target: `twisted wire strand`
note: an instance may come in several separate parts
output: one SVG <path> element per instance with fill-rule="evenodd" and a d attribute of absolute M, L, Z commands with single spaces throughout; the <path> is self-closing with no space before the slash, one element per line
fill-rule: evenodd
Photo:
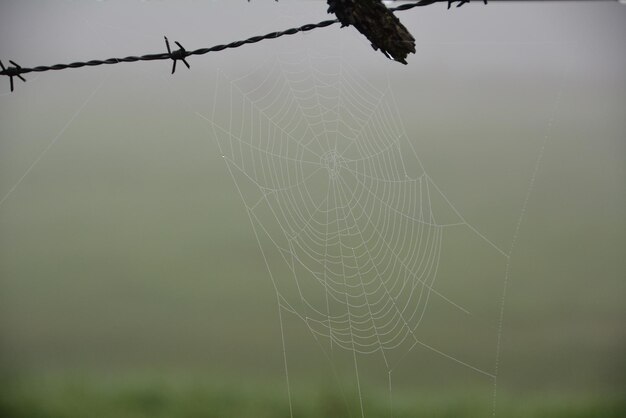
<path fill-rule="evenodd" d="M 129 62 L 164 60 L 179 60 L 192 55 L 203 55 L 212 52 L 216 52 L 228 49 L 237 48 L 247 44 L 251 44 L 270 39 L 276 39 L 285 36 L 293 35 L 303 32 L 307 32 L 315 29 L 327 27 L 339 23 L 339 19 L 332 19 L 287 29 L 232 42 L 227 44 L 216 45 L 211 47 L 187 51 L 183 49 L 170 53 L 167 52 L 154 54 L 148 54 L 140 56 L 129 56 L 121 58 L 110 58 L 102 60 L 92 60 L 80 62 L 75 62 L 67 64 L 57 64 L 48 66 L 22 67 L 12 62 L 13 67 L 3 67 L 0 74 L 11 78 L 11 87 L 13 87 L 12 77 L 16 76 L 21 78 L 20 75 L 34 72 L 57 71 L 72 68 L 76 68 L 114 64 Z M 422 0 L 412 3 L 403 4 L 389 9 L 393 12 L 403 11 L 412 9 L 416 7 L 429 5 L 443 0 Z"/>
<path fill-rule="evenodd" d="M 9 61 L 13 66 L 6 67 L 0 62 L 0 75 L 7 76 L 11 79 L 11 91 L 13 91 L 13 76 L 25 81 L 20 75 L 35 72 L 53 71 L 90 66 L 96 66 L 129 62 L 163 60 L 171 59 L 175 62 L 192 55 L 202 55 L 227 49 L 237 48 L 247 44 L 253 44 L 264 40 L 273 39 L 326 27 L 339 23 L 339 19 L 333 19 L 311 24 L 307 24 L 281 31 L 272 32 L 264 35 L 254 36 L 244 40 L 235 41 L 231 43 L 188 51 L 182 48 L 172 53 L 168 52 L 138 56 L 129 56 L 122 58 L 110 58 L 103 60 L 93 60 L 82 62 L 75 62 L 67 64 L 59 64 L 48 66 L 38 66 L 30 68 L 22 67 L 14 62 Z M 420 0 L 390 8 L 391 12 L 405 11 L 417 7 L 430 5 L 436 3 L 447 3 L 449 9 L 452 4 L 456 2 L 458 7 L 470 2 L 470 0 Z M 497 0 L 513 2 L 521 0 Z M 556 1 L 576 1 L 574 0 L 552 0 Z M 525 0 L 529 2 L 538 0 Z M 616 0 L 603 0 L 607 2 Z M 394 0 L 399 2 L 404 0 Z M 483 0 L 485 4 L 488 2 Z"/>

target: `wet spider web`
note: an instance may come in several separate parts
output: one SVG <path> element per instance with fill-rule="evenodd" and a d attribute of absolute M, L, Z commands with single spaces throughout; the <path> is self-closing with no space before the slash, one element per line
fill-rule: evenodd
<path fill-rule="evenodd" d="M 410 137 L 403 127 L 390 85 L 376 85 L 362 77 L 342 55 L 313 56 L 305 52 L 286 54 L 268 59 L 257 68 L 237 78 L 219 74 L 216 81 L 213 111 L 207 116 L 199 115 L 207 120 L 248 214 L 274 287 L 280 309 L 284 347 L 283 314 L 296 315 L 308 329 L 326 353 L 340 349 L 352 354 L 358 384 L 360 358 L 371 355 L 380 356 L 389 375 L 417 345 L 489 379 L 496 378 L 492 372 L 452 355 L 422 339 L 418 331 L 430 302 L 435 299 L 458 313 L 469 314 L 462 304 L 435 289 L 447 230 L 464 227 L 504 259 L 507 255 L 463 218 L 424 169 Z"/>

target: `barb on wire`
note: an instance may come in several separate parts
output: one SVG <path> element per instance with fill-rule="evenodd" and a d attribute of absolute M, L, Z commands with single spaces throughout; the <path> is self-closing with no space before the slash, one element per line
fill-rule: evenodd
<path fill-rule="evenodd" d="M 173 60 L 172 74 L 176 67 L 176 61 L 180 60 L 190 69 L 189 63 L 184 59 L 192 55 L 202 55 L 212 52 L 216 52 L 228 49 L 238 48 L 244 45 L 296 34 L 330 26 L 339 23 L 339 19 L 332 19 L 274 32 L 229 43 L 190 51 L 185 50 L 180 43 L 175 42 L 179 50 L 171 51 L 167 37 L 165 37 L 168 53 L 149 54 L 140 56 L 129 56 L 122 58 L 111 58 L 103 60 L 92 60 L 84 62 L 75 62 L 67 64 L 59 64 L 48 66 L 22 67 L 10 61 L 13 67 L 2 67 L 0 75 L 9 76 L 12 92 L 14 88 L 13 77 L 18 77 L 21 81 L 26 81 L 21 75 L 33 72 L 58 71 L 73 68 L 79 68 L 89 66 L 95 66 L 143 61 L 166 60 Z M 446 1 L 450 4 L 456 1 L 460 2 L 459 7 L 469 0 L 421 0 L 404 4 L 388 9 L 393 12 L 409 10 L 418 7 Z"/>
<path fill-rule="evenodd" d="M 467 3 L 470 3 L 470 0 L 458 0 L 457 8 L 462 6 Z M 447 8 L 450 9 L 451 5 L 455 2 L 453 0 L 449 0 Z M 487 5 L 488 3 L 488 1 L 487 0 L 483 0 L 484 4 Z"/>
<path fill-rule="evenodd" d="M 176 69 L 176 62 L 179 60 L 183 62 L 187 67 L 190 70 L 190 65 L 185 59 L 188 54 L 184 47 L 177 41 L 174 42 L 179 48 L 179 50 L 172 52 L 170 46 L 167 36 L 165 36 L 165 41 L 168 53 L 170 59 L 172 59 L 173 63 L 171 74 L 174 74 Z"/>
<path fill-rule="evenodd" d="M 2 75 L 8 76 L 10 80 L 10 90 L 14 92 L 14 86 L 13 77 L 17 77 L 24 82 L 26 82 L 25 78 L 22 77 L 21 74 L 22 67 L 10 59 L 9 61 L 12 65 L 13 63 L 13 67 L 5 67 L 1 60 L 0 62 L 0 66 L 2 69 Z"/>

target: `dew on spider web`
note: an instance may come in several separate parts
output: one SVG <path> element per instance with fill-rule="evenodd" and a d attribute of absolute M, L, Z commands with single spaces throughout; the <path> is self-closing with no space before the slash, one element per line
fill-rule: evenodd
<path fill-rule="evenodd" d="M 433 299 L 462 316 L 469 314 L 460 302 L 435 289 L 447 229 L 463 226 L 498 252 L 503 253 L 466 222 L 425 171 L 412 142 L 402 126 L 393 94 L 388 86 L 376 86 L 363 77 L 341 56 L 311 57 L 304 53 L 294 53 L 268 59 L 257 68 L 235 79 L 220 73 L 215 85 L 215 102 L 211 114 L 206 117 L 249 216 L 282 311 L 299 318 L 324 352 L 331 356 L 338 349 L 352 354 L 357 381 L 359 360 L 376 355 L 390 375 L 416 346 L 488 379 L 494 378 L 491 371 L 448 353 L 420 337 L 419 328 Z"/>

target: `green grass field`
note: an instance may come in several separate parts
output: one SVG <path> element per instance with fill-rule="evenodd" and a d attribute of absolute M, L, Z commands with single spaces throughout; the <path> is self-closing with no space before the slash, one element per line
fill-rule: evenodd
<path fill-rule="evenodd" d="M 239 385 L 175 378 L 110 379 L 75 377 L 5 381 L 0 399 L 0 415 L 9 418 L 77 418 L 87 416 L 101 418 L 140 418 L 157 417 L 209 418 L 213 417 L 272 418 L 290 417 L 289 407 L 280 383 L 272 390 L 267 381 L 257 385 L 249 384 Z M 498 398 L 498 416 L 513 418 L 622 418 L 626 412 L 626 399 L 615 394 L 592 396 L 588 394 L 551 396 L 547 394 L 537 395 L 508 396 L 504 394 Z M 482 402 L 468 394 L 421 393 L 416 391 L 396 393 L 393 400 L 393 411 L 384 392 L 366 394 L 364 408 L 367 417 L 428 418 L 471 418 L 492 416 L 491 402 Z M 294 417 L 308 418 L 329 417 L 360 417 L 360 408 L 358 402 L 347 402 L 336 388 L 312 388 L 305 396 L 293 397 Z"/>
<path fill-rule="evenodd" d="M 2 299 L 0 320 L 3 380 L 0 395 L 0 416 L 9 418 L 34 417 L 289 417 L 275 295 L 243 208 L 221 160 L 202 157 L 218 153 L 202 132 L 182 152 L 164 136 L 128 146 L 128 138 L 108 131 L 84 141 L 81 131 L 88 118 L 68 133 L 63 145 L 73 152 L 53 152 L 39 167 L 42 176 L 35 176 L 4 206 L 1 219 Z M 564 136 L 554 139 L 553 151 L 548 153 L 512 267 L 512 279 L 507 306 L 497 417 L 580 417 L 617 418 L 626 415 L 624 396 L 623 260 L 624 238 L 620 196 L 611 193 L 610 173 L 597 171 L 594 176 L 579 177 L 578 168 L 561 165 L 565 149 L 573 162 L 579 149 L 563 146 Z M 463 359 L 470 359 L 488 370 L 493 367 L 497 316 L 504 266 L 500 258 L 465 231 L 457 230 L 447 238 L 438 289 L 467 302 L 474 315 L 463 320 L 433 300 L 420 334 Z M 393 417 L 491 417 L 492 386 L 428 351 L 415 351 L 405 359 L 394 381 Z M 351 358 L 336 361 L 343 384 L 338 386 L 320 349 L 300 320 L 285 316 L 286 340 L 292 383 L 294 417 L 359 417 Z M 473 181 L 451 182 L 436 163 L 438 177 L 458 199 L 466 215 L 502 243 L 511 233 L 526 183 L 494 185 L 502 201 L 492 207 L 489 190 L 475 190 L 475 198 L 464 198 L 463 186 Z M 390 417 L 391 407 L 380 363 L 364 361 L 361 372 L 366 417 Z M 563 176 L 576 177 L 579 188 L 561 188 L 559 199 L 553 199 L 552 190 L 563 183 Z M 601 219 L 586 215 L 596 209 L 588 194 L 606 198 Z M 591 166 L 599 165 L 605 156 L 592 154 L 584 160 Z M 461 171 L 466 160 L 440 162 Z M 464 250 L 474 244 L 470 258 Z M 168 369 L 178 370 L 171 378 Z"/>

